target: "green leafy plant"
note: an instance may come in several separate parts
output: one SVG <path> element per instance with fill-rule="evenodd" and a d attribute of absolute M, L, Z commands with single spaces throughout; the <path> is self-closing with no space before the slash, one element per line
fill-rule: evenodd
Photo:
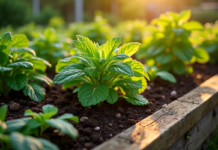
<path fill-rule="evenodd" d="M 39 73 L 45 71 L 47 64 L 47 66 L 51 66 L 46 60 L 36 57 L 34 50 L 27 48 L 29 42 L 26 37 L 26 36 L 21 34 L 13 36 L 13 38 L 10 32 L 7 32 L 1 37 L 0 42 L 0 91 L 3 95 L 7 96 L 11 90 L 12 89 L 16 91 L 18 91 L 22 90 L 25 96 L 29 96 L 32 100 L 39 102 L 45 97 L 45 90 L 40 84 L 35 82 L 36 81 L 44 82 L 50 85 L 52 84 L 52 80 L 51 80 L 46 76 L 41 73 Z"/>
<path fill-rule="evenodd" d="M 125 100 L 134 105 L 145 105 L 149 102 L 142 96 L 137 94 L 142 92 L 147 88 L 147 83 L 145 77 L 149 79 L 148 75 L 144 70 L 143 65 L 139 62 L 135 60 L 131 59 L 131 57 L 138 49 L 140 45 L 139 43 L 131 43 L 125 44 L 118 49 L 117 49 L 121 41 L 120 37 L 116 37 L 109 40 L 103 45 L 99 46 L 100 45 L 94 43 L 89 39 L 85 37 L 81 36 L 77 36 L 78 40 L 73 42 L 79 51 L 78 53 L 68 58 L 59 61 L 56 67 L 56 71 L 60 73 L 54 77 L 54 83 L 61 84 L 63 83 L 63 88 L 71 87 L 71 86 L 75 85 L 79 86 L 73 91 L 78 93 L 79 100 L 83 106 L 89 106 L 99 104 L 106 100 L 107 102 L 111 104 L 115 103 L 118 99 L 118 95 L 116 91 L 117 87 L 121 90 L 124 95 L 121 95 Z"/>
<path fill-rule="evenodd" d="M 7 105 L 3 105 L 0 109 L 0 149 L 5 150 L 12 150 L 10 149 L 17 150 L 46 150 L 50 149 L 54 150 L 58 150 L 58 147 L 55 145 L 44 139 L 40 138 L 35 138 L 30 136 L 26 136 L 21 133 L 15 131 L 25 126 L 27 121 L 30 120 L 29 118 L 19 119 L 4 122 L 7 112 Z"/>
<path fill-rule="evenodd" d="M 203 29 L 203 26 L 199 22 L 193 21 L 188 21 L 191 15 L 191 11 L 183 11 L 177 15 L 177 13 L 169 12 L 165 14 L 161 14 L 159 18 L 153 20 L 151 24 L 158 25 L 152 27 L 146 28 L 152 33 L 144 39 L 142 47 L 137 55 L 139 59 L 140 58 L 144 58 L 146 55 L 146 64 L 150 66 L 156 65 L 158 67 L 162 70 L 169 71 L 169 70 L 176 74 L 180 75 L 193 70 L 191 64 L 196 61 L 200 63 L 204 63 L 208 61 L 209 57 L 206 51 L 202 48 L 196 48 L 193 46 L 194 42 L 190 35 L 194 31 Z"/>
<path fill-rule="evenodd" d="M 205 24 L 205 27 L 203 31 L 199 31 L 194 33 L 193 36 L 194 39 L 197 40 L 198 47 L 201 48 L 205 49 L 209 54 L 210 56 L 210 63 L 216 63 L 218 60 L 218 23 L 217 21 L 214 25 L 210 24 L 209 23 Z"/>
<path fill-rule="evenodd" d="M 33 33 L 33 35 L 35 38 L 30 46 L 30 47 L 36 51 L 37 56 L 44 59 L 49 61 L 54 67 L 58 61 L 59 60 L 68 56 L 69 56 L 69 52 L 71 48 L 70 45 L 71 42 L 72 44 L 72 40 L 67 38 L 63 38 L 63 35 L 57 35 L 55 29 L 51 28 L 47 28 L 44 32 L 44 34 L 38 33 Z"/>
<path fill-rule="evenodd" d="M 52 117 L 58 113 L 58 109 L 55 107 L 51 105 L 46 105 L 42 107 L 42 109 L 43 113 L 39 113 L 39 114 L 33 112 L 29 109 L 25 111 L 24 116 L 31 116 L 34 118 L 27 122 L 27 127 L 26 131 L 22 131 L 29 133 L 29 132 L 33 132 L 37 135 L 39 135 L 41 136 L 46 129 L 51 126 L 51 127 L 56 128 L 62 132 L 72 137 L 72 138 L 76 138 L 78 136 L 78 132 L 71 124 L 66 121 L 67 119 L 73 121 L 77 123 L 79 122 L 78 117 L 72 115 L 67 113 L 55 119 L 51 119 L 51 117 Z M 34 131 L 39 128 L 40 128 L 40 133 Z"/>
<path fill-rule="evenodd" d="M 159 77 L 164 80 L 168 81 L 172 83 L 176 83 L 176 80 L 174 76 L 170 73 L 166 71 L 161 71 L 157 68 L 159 67 L 153 66 L 145 66 L 145 69 L 149 76 L 151 81 L 153 81 L 158 77 Z"/>

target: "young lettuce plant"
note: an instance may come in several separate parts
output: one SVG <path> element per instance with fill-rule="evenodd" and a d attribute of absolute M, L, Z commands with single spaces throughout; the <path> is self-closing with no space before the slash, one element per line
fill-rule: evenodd
<path fill-rule="evenodd" d="M 40 73 L 41 72 L 45 71 L 47 64 L 47 66 L 51 66 L 47 61 L 40 58 L 36 57 L 34 50 L 27 48 L 29 42 L 26 37 L 26 36 L 21 34 L 13 36 L 13 38 L 10 32 L 6 32 L 0 39 L 0 91 L 3 95 L 7 96 L 12 89 L 16 91 L 18 91 L 22 90 L 25 96 L 29 96 L 34 101 L 38 102 L 42 101 L 45 96 L 45 89 L 39 84 L 33 81 L 38 81 L 47 83 L 48 85 L 52 85 L 52 80 L 51 80 L 46 76 Z"/>
<path fill-rule="evenodd" d="M 55 76 L 53 83 L 63 84 L 63 88 L 71 87 L 71 86 L 75 85 L 79 86 L 73 91 L 78 93 L 79 100 L 83 106 L 88 106 L 95 105 L 101 103 L 106 100 L 108 103 L 113 104 L 118 100 L 118 95 L 116 91 L 119 88 L 124 95 L 122 96 L 125 100 L 134 105 L 145 105 L 149 102 L 142 96 L 138 94 L 143 92 L 147 86 L 146 78 L 149 79 L 148 75 L 144 70 L 143 65 L 139 62 L 130 58 L 138 49 L 140 45 L 139 43 L 131 43 L 125 44 L 118 49 L 117 49 L 121 42 L 120 37 L 116 37 L 109 40 L 103 45 L 99 46 L 86 37 L 81 36 L 77 36 L 78 41 L 73 41 L 75 45 L 80 52 L 68 58 L 61 60 L 56 67 L 56 71 L 60 73 Z"/>
<path fill-rule="evenodd" d="M 172 83 L 176 83 L 176 80 L 174 76 L 170 73 L 166 71 L 161 71 L 157 68 L 159 67 L 153 66 L 145 66 L 145 70 L 146 70 L 149 76 L 151 81 L 153 81 L 158 77 L 159 77 L 164 80 L 168 81 Z"/>
<path fill-rule="evenodd" d="M 35 50 L 36 53 L 38 57 L 42 58 L 49 61 L 54 67 L 58 61 L 59 60 L 68 56 L 69 56 L 69 52 L 71 49 L 70 45 L 72 42 L 72 40 L 67 38 L 64 38 L 61 36 L 56 35 L 56 31 L 52 28 L 47 28 L 44 32 L 44 34 L 38 33 L 33 33 L 33 35 L 35 38 L 31 44 L 30 47 Z"/>
<path fill-rule="evenodd" d="M 190 64 L 193 63 L 193 59 L 200 63 L 204 63 L 208 61 L 209 57 L 206 51 L 202 48 L 193 48 L 193 40 L 190 36 L 193 31 L 202 30 L 203 26 L 199 22 L 193 21 L 187 21 L 190 19 L 191 13 L 190 11 L 183 11 L 177 15 L 177 13 L 169 12 L 165 14 L 161 14 L 159 18 L 153 20 L 151 23 L 158 26 L 150 27 L 149 29 L 151 32 L 150 36 L 146 37 L 143 42 L 143 45 L 137 56 L 138 58 L 142 58 L 146 56 L 146 64 L 150 66 L 156 65 L 158 67 L 162 70 L 169 71 L 169 70 L 179 75 L 186 73 L 187 70 L 191 70 L 190 66 L 192 68 Z M 186 67 L 187 64 L 189 67 Z"/>
<path fill-rule="evenodd" d="M 0 148 L 3 150 L 46 150 L 50 149 L 54 150 L 58 150 L 59 148 L 55 145 L 51 143 L 47 140 L 40 138 L 36 138 L 29 136 L 23 135 L 23 134 L 16 131 L 17 130 L 25 126 L 25 121 L 29 120 L 29 118 L 28 118 L 13 120 L 13 124 L 8 121 L 4 122 L 7 112 L 7 105 L 3 105 L 0 109 Z"/>
<path fill-rule="evenodd" d="M 51 105 L 46 105 L 42 107 L 42 109 L 43 113 L 39 113 L 39 114 L 32 112 L 30 109 L 25 111 L 24 116 L 31 116 L 34 118 L 27 122 L 27 129 L 25 132 L 29 133 L 30 132 L 33 130 L 40 128 L 40 132 L 39 134 L 41 137 L 43 133 L 48 127 L 52 126 L 50 127 L 56 128 L 62 132 L 72 137 L 72 138 L 76 138 L 78 135 L 78 131 L 74 128 L 75 127 L 66 121 L 66 120 L 70 120 L 75 122 L 77 123 L 79 122 L 78 117 L 72 115 L 67 113 L 55 119 L 52 119 L 50 118 L 57 114 L 58 110 L 57 108 Z"/>

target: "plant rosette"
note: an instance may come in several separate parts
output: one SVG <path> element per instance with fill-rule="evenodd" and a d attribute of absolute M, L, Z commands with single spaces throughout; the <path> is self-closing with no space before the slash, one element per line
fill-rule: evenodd
<path fill-rule="evenodd" d="M 79 52 L 72 56 L 59 61 L 56 67 L 56 71 L 59 72 L 55 77 L 53 83 L 62 84 L 63 82 L 63 88 L 70 87 L 77 84 L 77 88 L 73 91 L 78 93 L 79 100 L 83 106 L 89 106 L 99 104 L 106 100 L 108 103 L 113 104 L 118 100 L 118 95 L 116 91 L 119 88 L 123 94 L 119 97 L 122 97 L 128 102 L 134 105 L 145 105 L 149 102 L 142 96 L 138 94 L 143 92 L 147 88 L 147 83 L 146 78 L 149 79 L 149 77 L 145 71 L 142 64 L 137 61 L 132 59 L 131 57 L 138 49 L 140 45 L 139 43 L 131 43 L 125 44 L 118 48 L 121 42 L 120 37 L 116 37 L 109 40 L 103 45 L 99 46 L 98 44 L 94 43 L 89 39 L 85 37 L 81 36 L 77 36 L 78 41 L 74 41 L 74 43 Z"/>
<path fill-rule="evenodd" d="M 43 59 L 36 57 L 35 51 L 27 47 L 29 42 L 25 35 L 20 34 L 12 37 L 11 32 L 6 32 L 0 39 L 0 91 L 4 96 L 8 96 L 9 92 L 12 90 L 18 91 L 22 90 L 25 96 L 29 96 L 33 100 L 37 102 L 42 101 L 46 94 L 44 89 L 38 82 L 44 82 L 50 86 L 52 85 L 52 80 L 45 76 L 43 72 L 46 70 L 46 66 L 51 66 L 50 63 Z"/>

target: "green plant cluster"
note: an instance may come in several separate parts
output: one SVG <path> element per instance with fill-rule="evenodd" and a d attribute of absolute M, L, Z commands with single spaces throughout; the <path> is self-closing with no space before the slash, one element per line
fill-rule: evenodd
<path fill-rule="evenodd" d="M 60 73 L 55 76 L 53 83 L 62 84 L 64 88 L 72 86 L 76 84 L 78 87 L 73 91 L 78 93 L 79 100 L 83 106 L 88 106 L 95 105 L 101 103 L 106 100 L 108 103 L 113 104 L 118 100 L 118 95 L 115 89 L 119 88 L 125 96 L 120 96 L 133 105 L 144 105 L 149 103 L 143 96 L 137 94 L 144 91 L 147 85 L 146 78 L 149 79 L 148 75 L 144 70 L 143 65 L 139 62 L 130 58 L 132 55 L 137 52 L 140 44 L 138 43 L 128 43 L 123 45 L 119 47 L 121 41 L 120 37 L 116 37 L 109 40 L 103 45 L 99 45 L 92 42 L 89 38 L 81 36 L 77 36 L 78 41 L 74 41 L 75 46 L 79 51 L 78 53 L 68 58 L 61 60 L 56 67 L 56 71 Z"/>
<path fill-rule="evenodd" d="M 146 57 L 146 64 L 150 66 L 155 65 L 162 70 L 167 71 L 171 71 L 176 74 L 181 75 L 185 73 L 190 73 L 193 69 L 191 65 L 193 62 L 205 63 L 209 60 L 209 56 L 205 49 L 198 47 L 194 47 L 192 39 L 190 38 L 193 31 L 203 30 L 203 26 L 199 23 L 195 21 L 187 21 L 190 19 L 191 13 L 190 11 L 182 11 L 181 13 L 177 13 L 169 12 L 165 14 L 161 14 L 159 18 L 152 20 L 152 24 L 157 25 L 147 28 L 152 33 L 144 39 L 142 47 L 138 53 L 138 58 L 142 58 Z"/>
<path fill-rule="evenodd" d="M 75 122 L 78 123 L 78 118 L 74 116 L 71 114 L 65 114 L 57 118 L 53 119 L 50 118 L 57 114 L 58 110 L 57 108 L 51 105 L 46 105 L 42 107 L 42 109 L 43 113 L 34 113 L 30 110 L 26 110 L 24 116 L 30 116 L 34 118 L 25 118 L 12 120 L 4 122 L 7 112 L 7 105 L 3 105 L 0 109 L 0 148 L 3 150 L 11 150 L 9 149 L 18 150 L 58 150 L 59 148 L 48 140 L 42 138 L 38 138 L 38 136 L 42 136 L 44 131 L 50 126 L 57 129 L 75 139 L 78 135 L 78 131 L 74 128 L 72 124 L 68 123 L 67 120 L 70 120 Z M 35 136 L 37 137 L 33 137 L 33 135 Z"/>
<path fill-rule="evenodd" d="M 46 70 L 46 66 L 51 66 L 49 62 L 36 56 L 35 51 L 26 47 L 28 47 L 29 42 L 25 35 L 20 34 L 12 36 L 10 32 L 6 32 L 0 39 L 0 92 L 7 96 L 12 89 L 16 91 L 23 91 L 24 95 L 29 96 L 33 100 L 38 102 L 42 101 L 45 96 L 45 90 L 37 81 L 44 82 L 50 86 L 51 86 L 52 82 L 47 76 L 42 73 Z"/>

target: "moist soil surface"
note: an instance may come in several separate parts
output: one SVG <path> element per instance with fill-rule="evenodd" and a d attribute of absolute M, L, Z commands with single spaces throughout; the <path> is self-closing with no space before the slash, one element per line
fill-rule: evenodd
<path fill-rule="evenodd" d="M 9 105 L 6 120 L 10 120 L 22 118 L 25 110 L 30 109 L 34 112 L 42 112 L 42 106 L 46 104 L 51 104 L 59 108 L 58 114 L 55 117 L 59 116 L 65 113 L 71 113 L 81 119 L 83 117 L 89 117 L 78 124 L 70 121 L 76 128 L 79 132 L 79 137 L 76 139 L 72 139 L 68 136 L 64 135 L 61 136 L 54 132 L 55 129 L 49 128 L 44 132 L 43 138 L 47 139 L 54 143 L 62 150 L 85 150 L 90 149 L 106 141 L 121 132 L 160 109 L 171 102 L 187 93 L 214 75 L 218 73 L 218 65 L 213 65 L 209 64 L 205 65 L 199 64 L 194 64 L 194 72 L 189 76 L 176 76 L 177 82 L 176 84 L 169 83 L 158 78 L 153 82 L 148 82 L 148 88 L 142 93 L 149 102 L 149 104 L 145 106 L 134 106 L 128 103 L 124 99 L 119 99 L 116 103 L 112 105 L 105 102 L 100 106 L 82 107 L 77 98 L 77 93 L 73 94 L 72 92 L 75 87 L 68 89 L 62 89 L 60 85 L 54 85 L 51 87 L 45 86 L 47 94 L 45 98 L 41 103 L 37 103 L 24 96 L 22 92 L 18 92 L 12 91 L 8 97 L 0 97 L 0 105 L 7 104 Z M 20 104 L 20 107 L 16 109 L 10 109 L 10 103 L 14 103 Z M 176 91 L 177 95 L 171 95 L 171 91 Z M 48 74 L 49 77 L 53 78 L 55 74 Z M 96 127 L 101 127 L 98 131 Z"/>

